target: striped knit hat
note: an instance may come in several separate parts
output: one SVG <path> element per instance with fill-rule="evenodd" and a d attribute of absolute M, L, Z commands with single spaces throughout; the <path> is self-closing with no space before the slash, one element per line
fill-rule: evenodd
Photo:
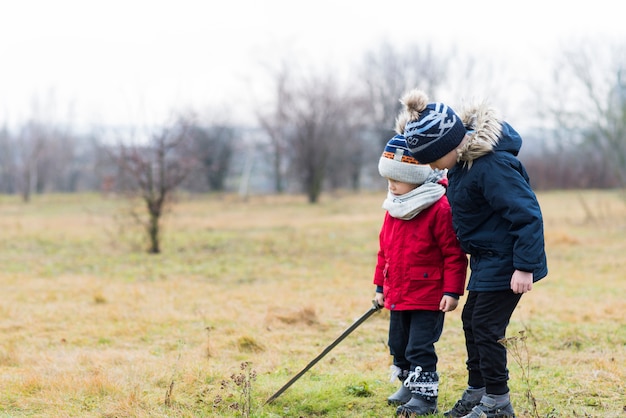
<path fill-rule="evenodd" d="M 423 91 L 415 89 L 407 93 L 401 100 L 404 106 L 405 117 L 407 121 L 403 132 L 412 155 L 424 164 L 429 164 L 441 158 L 456 148 L 462 141 L 466 134 L 466 130 L 460 117 L 450 107 L 443 103 L 434 102 L 428 103 L 428 97 Z"/>
<path fill-rule="evenodd" d="M 382 177 L 406 183 L 420 185 L 424 183 L 432 171 L 430 166 L 420 164 L 411 154 L 407 146 L 404 136 L 400 135 L 396 135 L 388 141 L 380 158 L 378 167 L 379 172 Z"/>

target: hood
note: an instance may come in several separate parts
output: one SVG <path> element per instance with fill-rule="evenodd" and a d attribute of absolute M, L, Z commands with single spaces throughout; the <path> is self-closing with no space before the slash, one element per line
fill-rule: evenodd
<path fill-rule="evenodd" d="M 494 109 L 490 108 L 487 104 L 483 103 L 477 105 L 473 105 L 460 112 L 460 116 L 468 132 L 469 139 L 465 143 L 458 151 L 458 161 L 463 162 L 463 165 L 471 168 L 474 160 L 489 153 L 502 151 L 511 153 L 516 156 L 521 148 L 522 140 L 518 133 L 508 124 L 499 120 Z"/>

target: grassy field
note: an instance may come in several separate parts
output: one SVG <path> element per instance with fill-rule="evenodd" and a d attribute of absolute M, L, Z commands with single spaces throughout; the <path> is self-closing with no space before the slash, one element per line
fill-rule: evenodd
<path fill-rule="evenodd" d="M 244 202 L 233 196 L 210 196 L 182 198 L 165 220 L 162 255 L 150 255 L 142 251 L 141 235 L 128 216 L 125 201 L 93 195 L 36 196 L 30 204 L 23 204 L 14 196 L 0 196 L 0 417 L 201 417 L 224 416 L 277 417 L 392 417 L 396 409 L 386 405 L 385 398 L 397 388 L 388 378 L 390 357 L 386 346 L 388 311 L 376 313 L 271 404 L 264 402 L 370 308 L 374 290 L 372 282 L 384 193 L 325 195 L 318 205 L 309 205 L 303 196 L 253 197 Z M 544 213 L 550 275 L 523 297 L 508 329 L 512 398 L 518 417 L 622 417 L 626 415 L 626 204 L 616 192 L 543 192 L 539 197 Z M 438 344 L 441 411 L 453 405 L 465 385 L 464 346 L 460 320 L 463 298 L 458 309 L 447 315 L 443 334 Z"/>

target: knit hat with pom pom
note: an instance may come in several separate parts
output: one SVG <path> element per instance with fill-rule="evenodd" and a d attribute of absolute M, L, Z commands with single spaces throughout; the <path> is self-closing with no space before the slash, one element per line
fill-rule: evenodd
<path fill-rule="evenodd" d="M 453 109 L 442 103 L 429 103 L 426 93 L 416 89 L 405 94 L 400 101 L 404 106 L 403 114 L 398 119 L 407 121 L 404 127 L 404 135 L 409 149 L 413 156 L 422 164 L 428 164 L 440 159 L 458 146 L 466 135 L 466 130 L 460 117 L 455 113 Z"/>
<path fill-rule="evenodd" d="M 389 140 L 379 160 L 378 170 L 381 176 L 390 179 L 406 183 L 420 185 L 424 183 L 433 170 L 427 165 L 421 165 L 410 153 L 407 147 L 404 137 L 400 135 L 396 135 Z"/>

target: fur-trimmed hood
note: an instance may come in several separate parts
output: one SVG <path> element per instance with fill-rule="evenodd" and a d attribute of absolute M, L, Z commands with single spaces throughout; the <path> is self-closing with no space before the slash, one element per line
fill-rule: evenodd
<path fill-rule="evenodd" d="M 457 159 L 465 168 L 470 169 L 476 159 L 495 151 L 504 151 L 509 152 L 516 156 L 521 148 L 521 137 L 505 122 L 500 120 L 494 109 L 485 102 L 469 105 L 457 114 L 465 130 L 465 138 L 457 149 Z M 395 131 L 399 134 L 405 136 L 405 129 L 409 122 L 419 120 L 429 103 L 428 95 L 421 90 L 415 89 L 406 93 L 400 100 L 403 106 L 395 121 Z"/>
<path fill-rule="evenodd" d="M 495 116 L 495 111 L 484 105 L 468 107 L 459 114 L 467 130 L 466 136 L 457 149 L 458 162 L 448 172 L 449 185 L 446 194 L 452 209 L 454 230 L 464 251 L 470 255 L 470 277 L 467 289 L 471 291 L 510 291 L 511 278 L 515 270 L 532 272 L 534 281 L 542 279 L 548 273 L 544 239 L 542 214 L 525 168 L 517 156 L 522 144 L 522 139 L 512 126 Z"/>
<path fill-rule="evenodd" d="M 517 156 L 522 144 L 521 137 L 507 123 L 500 120 L 497 115 L 495 110 L 484 103 L 472 105 L 462 110 L 459 114 L 465 127 L 468 131 L 467 134 L 469 138 L 457 151 L 458 155 L 458 161 L 463 163 L 469 169 L 472 165 L 474 160 L 495 151 L 505 151 Z"/>

